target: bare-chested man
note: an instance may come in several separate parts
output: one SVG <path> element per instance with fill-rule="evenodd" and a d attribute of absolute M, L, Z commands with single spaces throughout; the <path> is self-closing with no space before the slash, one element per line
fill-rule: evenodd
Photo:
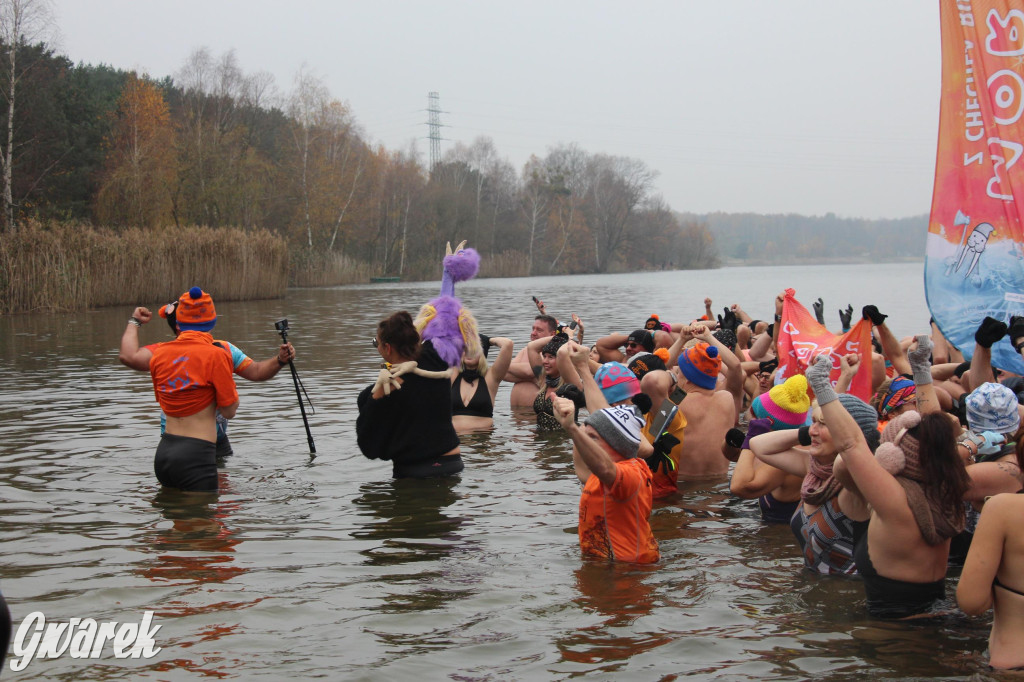
<path fill-rule="evenodd" d="M 513 359 L 505 376 L 505 381 L 513 383 L 510 399 L 510 404 L 513 408 L 531 406 L 537 394 L 537 379 L 531 366 L 524 347 Z M 558 323 L 554 317 L 542 314 L 536 317 L 531 329 L 530 340 L 533 341 L 539 338 L 550 336 L 555 333 Z"/>
<path fill-rule="evenodd" d="M 687 394 L 679 406 L 687 421 L 679 465 L 679 481 L 723 476 L 728 472 L 729 462 L 722 455 L 722 444 L 726 433 L 737 421 L 737 405 L 741 395 L 743 376 L 738 358 L 714 338 L 706 326 L 696 325 L 684 332 L 700 342 L 680 352 L 678 364 L 679 369 L 678 384 Z M 677 380 L 669 371 L 650 371 L 641 381 L 642 390 L 651 397 L 653 405 L 657 406 L 667 397 Z M 725 374 L 719 391 L 719 373 Z M 726 372 L 721 372 L 724 363 Z"/>

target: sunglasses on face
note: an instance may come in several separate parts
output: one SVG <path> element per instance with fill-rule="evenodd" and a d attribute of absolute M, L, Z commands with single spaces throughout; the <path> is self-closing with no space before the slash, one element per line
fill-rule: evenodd
<path fill-rule="evenodd" d="M 373 347 L 376 348 L 378 347 L 378 340 L 376 336 L 374 336 L 371 342 Z"/>
<path fill-rule="evenodd" d="M 625 344 L 626 349 L 627 348 L 639 348 L 640 344 L 637 343 L 632 341 L 630 341 Z"/>

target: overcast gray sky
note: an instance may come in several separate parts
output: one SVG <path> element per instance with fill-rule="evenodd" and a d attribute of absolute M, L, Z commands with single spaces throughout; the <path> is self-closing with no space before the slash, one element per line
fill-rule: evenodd
<path fill-rule="evenodd" d="M 426 158 L 427 92 L 439 91 L 445 150 L 458 141 L 470 144 L 478 135 L 491 137 L 499 153 L 520 169 L 531 153 L 542 157 L 553 144 L 574 142 L 589 152 L 636 157 L 658 172 L 657 189 L 676 211 L 835 214 L 852 217 L 905 217 L 929 212 L 939 111 L 940 47 L 938 3 L 921 0 L 700 0 L 605 2 L 591 0 L 423 1 L 259 0 L 54 0 L 61 51 L 74 61 L 137 69 L 157 78 L 176 73 L 194 49 L 206 46 L 216 57 L 233 48 L 244 72 L 270 71 L 283 98 L 303 65 L 322 80 L 336 98 L 349 104 L 367 137 L 396 150 L 413 142 Z"/>

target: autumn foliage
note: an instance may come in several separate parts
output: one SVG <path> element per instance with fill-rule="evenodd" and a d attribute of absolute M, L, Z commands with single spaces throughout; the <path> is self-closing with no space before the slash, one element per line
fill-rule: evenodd
<path fill-rule="evenodd" d="M 273 235 L 288 260 L 275 265 L 295 285 L 324 285 L 363 280 L 370 275 L 393 275 L 406 279 L 437 278 L 445 242 L 466 239 L 481 253 L 483 276 L 514 276 L 718 266 L 712 237 L 703 223 L 683 223 L 655 192 L 656 171 L 638 159 L 590 153 L 568 143 L 535 156 L 520 170 L 512 166 L 486 137 L 452 145 L 434 167 L 428 169 L 414 146 L 394 151 L 371 143 L 348 104 L 332 95 L 317 77 L 301 71 L 286 97 L 277 96 L 271 76 L 244 73 L 231 51 L 218 57 L 203 48 L 193 53 L 175 76 L 157 81 L 143 74 L 74 64 L 42 45 L 20 47 L 32 51 L 34 87 L 14 114 L 22 138 L 23 173 L 14 179 L 16 223 L 70 221 L 134 235 L 195 227 Z M 75 144 L 40 145 L 43 140 L 74 140 Z M 222 268 L 235 267 L 227 251 Z M 19 120 L 22 111 L 33 113 L 32 120 Z"/>

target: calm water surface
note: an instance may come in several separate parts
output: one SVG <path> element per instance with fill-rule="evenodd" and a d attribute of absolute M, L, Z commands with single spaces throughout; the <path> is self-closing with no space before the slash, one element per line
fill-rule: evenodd
<path fill-rule="evenodd" d="M 762 525 L 751 501 L 731 499 L 726 481 L 690 483 L 678 498 L 656 505 L 652 520 L 663 559 L 654 567 L 613 566 L 581 560 L 575 533 L 579 494 L 565 437 L 535 434 L 530 414 L 510 414 L 507 385 L 499 393 L 494 432 L 464 437 L 462 478 L 440 481 L 392 481 L 388 463 L 365 460 L 355 445 L 356 392 L 374 377 L 379 359 L 369 344 L 379 318 L 397 309 L 415 310 L 438 291 L 437 282 L 289 291 L 285 300 L 219 304 L 218 337 L 230 339 L 258 359 L 270 357 L 278 341 L 272 321 L 290 317 L 299 373 L 317 410 L 309 417 L 319 455 L 311 459 L 288 372 L 263 385 L 238 381 L 242 405 L 230 428 L 236 454 L 223 463 L 220 495 L 196 499 L 158 492 L 152 464 L 159 433 L 159 415 L 148 376 L 119 366 L 116 347 L 132 307 L 69 315 L 27 315 L 0 319 L 0 583 L 18 625 L 29 612 L 41 611 L 52 621 L 75 617 L 137 622 L 146 610 L 156 611 L 158 656 L 148 661 L 105 660 L 35 660 L 21 674 L 3 670 L 3 679 L 435 679 L 479 680 L 562 679 L 656 680 L 681 675 L 721 679 L 964 678 L 984 672 L 988 620 L 957 617 L 926 625 L 896 625 L 867 620 L 859 583 L 804 573 L 788 528 Z M 655 312 L 673 322 L 700 315 L 707 294 L 717 309 L 738 301 L 755 317 L 770 319 L 774 294 L 791 285 L 805 304 L 822 295 L 830 327 L 838 327 L 837 307 L 876 303 L 900 336 L 927 330 L 921 264 L 729 269 L 715 271 L 474 281 L 458 288 L 485 333 L 510 336 L 522 347 L 534 312 L 529 295 L 541 296 L 555 315 L 581 314 L 590 341 L 610 331 L 630 331 Z M 142 329 L 144 343 L 168 339 L 167 328 L 160 319 Z"/>

